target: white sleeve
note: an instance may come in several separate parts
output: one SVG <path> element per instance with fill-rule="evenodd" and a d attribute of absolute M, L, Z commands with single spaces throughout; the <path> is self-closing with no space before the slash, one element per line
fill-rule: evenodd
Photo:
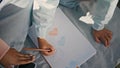
<path fill-rule="evenodd" d="M 48 29 L 52 24 L 52 20 L 54 16 L 55 12 L 59 2 L 59 0 L 34 0 L 33 9 L 33 23 L 35 24 L 36 32 L 36 33 L 38 37 L 42 37 L 45 38 L 46 34 L 46 33 Z"/>
<path fill-rule="evenodd" d="M 105 24 L 109 24 L 108 23 L 112 17 L 113 15 L 118 2 L 118 0 L 97 0 L 96 8 L 95 13 L 95 15 L 93 19 L 94 21 L 93 28 L 96 30 L 102 30 L 103 29 Z"/>

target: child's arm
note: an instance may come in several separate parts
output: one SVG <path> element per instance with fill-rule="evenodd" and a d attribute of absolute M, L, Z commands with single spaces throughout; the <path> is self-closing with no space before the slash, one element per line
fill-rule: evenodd
<path fill-rule="evenodd" d="M 55 12 L 59 2 L 59 0 L 49 0 L 51 1 L 47 0 L 34 0 L 33 11 L 33 22 L 35 25 L 37 36 L 40 37 L 45 38 L 47 30 L 52 24 L 52 20 L 54 16 Z"/>
<path fill-rule="evenodd" d="M 113 14 L 118 2 L 118 0 L 97 0 L 96 4 L 96 8 L 94 14 L 94 16 L 93 21 L 94 19 L 93 29 L 98 30 L 102 30 L 103 29 L 105 24 L 108 24 L 113 15 Z"/>
<path fill-rule="evenodd" d="M 51 51 L 44 52 L 46 51 L 42 52 L 41 53 L 48 56 L 49 55 L 50 55 L 54 53 L 54 49 L 45 39 L 45 37 L 47 33 L 48 28 L 52 25 L 52 20 L 54 16 L 56 8 L 57 8 L 59 1 L 60 0 L 34 0 L 33 11 L 33 21 L 35 25 L 37 37 L 38 37 L 38 42 L 40 49 L 48 49 Z"/>
<path fill-rule="evenodd" d="M 101 42 L 106 46 L 108 47 L 110 44 L 110 42 L 112 38 L 112 32 L 109 30 L 104 28 L 105 24 L 109 24 L 108 23 L 112 17 L 115 9 L 117 5 L 118 0 L 97 0 L 97 2 L 94 16 L 93 21 L 94 19 L 93 30 L 93 36 L 96 42 L 101 43 Z"/>

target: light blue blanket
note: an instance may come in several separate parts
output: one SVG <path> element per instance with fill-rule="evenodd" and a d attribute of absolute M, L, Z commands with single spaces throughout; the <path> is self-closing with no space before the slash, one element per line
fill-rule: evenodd
<path fill-rule="evenodd" d="M 92 36 L 91 31 L 91 25 L 86 24 L 78 20 L 81 15 L 82 17 L 82 12 L 78 12 L 64 7 L 60 6 L 63 11 L 73 23 L 84 35 L 84 36 L 88 38 L 88 39 L 95 48 L 97 50 L 97 54 L 90 59 L 85 63 L 82 65 L 81 64 L 81 68 L 114 68 L 117 62 L 117 61 L 120 57 L 120 31 L 119 29 L 120 25 L 119 21 L 120 23 L 120 12 L 119 8 L 116 8 L 113 18 L 111 20 L 108 25 L 104 26 L 113 32 L 113 39 L 111 41 L 110 47 L 104 47 L 104 45 L 103 44 L 99 44 L 95 42 Z"/>

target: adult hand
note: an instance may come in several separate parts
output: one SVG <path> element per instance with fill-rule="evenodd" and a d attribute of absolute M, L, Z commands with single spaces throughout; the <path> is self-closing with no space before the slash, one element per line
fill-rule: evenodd
<path fill-rule="evenodd" d="M 38 42 L 40 50 L 41 49 L 48 50 L 50 51 L 41 51 L 42 54 L 46 56 L 49 56 L 54 54 L 55 52 L 55 51 L 54 47 L 50 44 L 44 39 L 38 38 Z"/>
<path fill-rule="evenodd" d="M 93 29 L 92 34 L 93 32 L 93 36 L 96 42 L 99 43 L 103 43 L 107 48 L 110 44 L 110 40 L 112 39 L 112 32 L 109 30 L 104 28 L 103 30 L 98 31 Z"/>
<path fill-rule="evenodd" d="M 34 62 L 35 58 L 33 55 L 27 54 L 22 54 L 17 51 L 13 48 L 10 48 L 8 51 L 0 61 L 1 64 L 6 68 L 11 68 L 12 65 L 16 65 L 27 64 L 33 62 Z"/>

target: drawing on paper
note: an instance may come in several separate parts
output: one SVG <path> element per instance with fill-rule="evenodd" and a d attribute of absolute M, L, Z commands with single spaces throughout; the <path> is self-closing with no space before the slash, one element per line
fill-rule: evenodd
<path fill-rule="evenodd" d="M 55 27 L 50 31 L 48 33 L 49 36 L 54 36 L 58 35 L 58 29 L 59 28 Z"/>
<path fill-rule="evenodd" d="M 60 34 L 59 30 L 57 26 L 53 27 L 48 33 L 48 34 L 54 41 L 52 42 L 56 41 L 57 45 L 60 46 L 64 46 L 66 41 L 64 40 L 66 40 L 65 36 L 60 36 Z M 57 41 L 53 39 L 57 38 Z"/>

